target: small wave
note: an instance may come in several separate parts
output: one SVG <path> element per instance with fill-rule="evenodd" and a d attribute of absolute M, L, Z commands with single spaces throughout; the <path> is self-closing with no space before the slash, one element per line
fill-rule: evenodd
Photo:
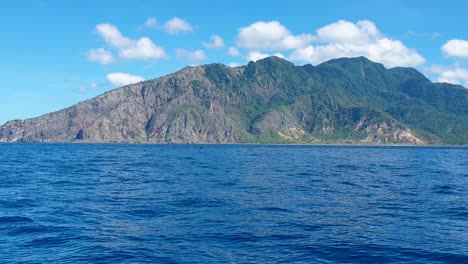
<path fill-rule="evenodd" d="M 407 178 L 409 177 L 413 177 L 417 175 L 414 174 L 404 173 L 400 173 L 395 176 Z"/>
<path fill-rule="evenodd" d="M 446 210 L 444 213 L 453 218 L 463 220 L 468 220 L 468 209 L 465 207 L 454 207 Z"/>
<path fill-rule="evenodd" d="M 54 237 L 48 236 L 50 237 L 43 237 L 35 239 L 26 243 L 25 246 L 30 247 L 54 247 L 63 245 L 71 241 L 73 241 L 73 239 L 65 237 L 66 236 L 58 236 Z"/>
<path fill-rule="evenodd" d="M 218 186 L 229 187 L 238 185 L 238 183 L 236 182 L 222 182 L 217 184 Z"/>
<path fill-rule="evenodd" d="M 441 194 L 453 194 L 457 193 L 457 189 L 455 187 L 448 185 L 440 185 L 433 187 L 432 190 L 434 193 Z"/>
<path fill-rule="evenodd" d="M 38 225 L 27 225 L 25 226 L 18 226 L 10 230 L 5 234 L 8 235 L 14 236 L 23 235 L 27 235 L 39 233 L 55 233 L 63 231 L 67 229 L 63 227 L 48 226 Z"/>
<path fill-rule="evenodd" d="M 257 210 L 259 210 L 271 212 L 281 212 L 288 213 L 292 211 L 287 209 L 276 207 L 262 207 Z"/>
<path fill-rule="evenodd" d="M 30 199 L 19 199 L 17 200 L 10 200 L 0 201 L 0 208 L 23 208 L 32 207 L 36 205 L 34 201 Z"/>
<path fill-rule="evenodd" d="M 339 164 L 341 165 L 337 165 L 336 167 L 341 169 L 354 170 L 352 171 L 356 170 L 360 170 L 361 168 L 357 166 L 353 165 L 345 164 Z"/>
<path fill-rule="evenodd" d="M 161 217 L 167 215 L 167 212 L 161 210 L 143 209 L 137 209 L 128 211 L 127 210 L 127 214 L 134 216 L 146 218 L 150 218 Z"/>
<path fill-rule="evenodd" d="M 25 222 L 31 223 L 29 222 L 34 222 L 33 219 L 29 218 L 30 217 L 14 216 L 3 216 L 1 217 L 0 218 L 0 224 L 5 223 L 27 223 Z"/>
<path fill-rule="evenodd" d="M 301 230 L 299 231 L 304 231 L 308 232 L 312 231 L 316 231 L 323 228 L 323 226 L 322 225 L 312 224 L 299 223 L 289 222 L 285 222 L 287 223 L 283 223 L 282 225 L 288 228 L 293 228 Z"/>
<path fill-rule="evenodd" d="M 192 208 L 213 207 L 222 207 L 226 205 L 226 202 L 219 200 L 208 200 L 197 198 L 186 198 L 184 199 L 178 200 L 172 203 L 174 206 L 179 207 L 183 207 L 188 208 L 192 207 Z"/>
<path fill-rule="evenodd" d="M 350 181 L 341 181 L 340 183 L 344 185 L 355 186 L 355 187 L 359 187 L 361 185 L 352 182 Z"/>
<path fill-rule="evenodd" d="M 66 186 L 75 184 L 78 184 L 71 181 L 64 180 L 60 180 L 58 181 L 52 182 L 51 184 L 53 185 Z"/>
<path fill-rule="evenodd" d="M 265 239 L 270 240 L 284 241 L 289 240 L 303 239 L 308 237 L 309 236 L 299 234 L 295 235 L 276 234 L 275 234 L 267 237 L 265 237 Z"/>
<path fill-rule="evenodd" d="M 259 237 L 258 237 L 252 233 L 248 232 L 241 232 L 239 233 L 238 233 L 230 235 L 226 235 L 224 236 L 228 241 L 233 242 L 256 242 L 261 238 Z"/>
<path fill-rule="evenodd" d="M 314 176 L 315 174 L 314 173 L 304 172 L 298 172 L 300 173 L 296 173 L 295 175 L 300 176 Z"/>

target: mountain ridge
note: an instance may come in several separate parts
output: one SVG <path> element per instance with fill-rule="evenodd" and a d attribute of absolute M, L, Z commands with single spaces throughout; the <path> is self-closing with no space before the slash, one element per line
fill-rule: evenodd
<path fill-rule="evenodd" d="M 218 63 L 187 67 L 166 76 L 120 87 L 61 110 L 30 119 L 9 121 L 0 127 L 0 142 L 103 142 L 142 143 L 352 143 L 375 144 L 468 144 L 468 90 L 460 86 L 443 83 L 433 83 L 416 69 L 398 67 L 387 69 L 381 64 L 373 62 L 364 57 L 334 59 L 315 66 L 308 64 L 299 66 L 278 57 L 269 57 L 246 65 L 232 68 Z"/>

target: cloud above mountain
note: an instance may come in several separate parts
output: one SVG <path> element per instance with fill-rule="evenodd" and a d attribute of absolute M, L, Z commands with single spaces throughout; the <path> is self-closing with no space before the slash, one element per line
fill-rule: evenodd
<path fill-rule="evenodd" d="M 158 31 L 164 31 L 171 36 L 164 36 L 171 39 L 169 43 L 176 46 L 170 51 L 175 61 L 184 61 L 190 65 L 197 65 L 212 58 L 219 58 L 215 62 L 223 61 L 223 55 L 226 64 L 238 66 L 270 56 L 275 56 L 287 59 L 298 64 L 309 63 L 316 65 L 331 59 L 346 57 L 355 57 L 364 56 L 389 68 L 400 66 L 405 67 L 420 67 L 425 64 L 426 60 L 417 50 L 406 45 L 403 41 L 389 36 L 382 32 L 373 21 L 365 20 L 354 22 L 343 20 L 339 20 L 308 32 L 295 33 L 277 20 L 267 21 L 258 21 L 238 28 L 230 38 L 219 34 L 212 34 L 204 37 L 205 41 L 199 41 L 197 46 L 186 43 L 187 38 L 179 34 L 185 32 L 193 32 L 195 27 L 185 19 L 176 16 L 163 23 L 158 23 L 157 17 L 149 17 L 139 31 L 153 27 L 153 38 L 155 33 L 161 35 Z M 134 60 L 153 60 L 166 59 L 170 57 L 167 52 L 148 37 L 133 38 L 126 36 L 113 24 L 104 23 L 96 25 L 95 30 L 107 46 L 99 48 L 90 49 L 85 55 L 88 60 L 105 65 Z M 467 70 L 458 64 L 452 67 L 437 65 L 425 68 L 429 74 L 437 81 L 468 85 Z M 468 58 L 468 41 L 460 39 L 450 39 L 439 49 L 447 59 L 462 60 Z"/>
<path fill-rule="evenodd" d="M 392 39 L 381 33 L 373 22 L 365 20 L 354 23 L 343 20 L 325 26 L 317 30 L 316 44 L 294 50 L 289 58 L 294 61 L 316 64 L 332 59 L 342 57 L 353 57 L 364 56 L 376 62 L 380 62 L 389 68 L 399 66 L 416 67 L 424 64 L 425 58 L 415 50 L 404 45 L 401 41 Z"/>
<path fill-rule="evenodd" d="M 203 45 L 205 48 L 210 49 L 218 49 L 224 47 L 224 40 L 218 35 L 213 35 L 210 37 L 211 41 L 212 42 L 204 42 Z"/>
<path fill-rule="evenodd" d="M 94 61 L 104 65 L 107 64 L 113 63 L 115 60 L 111 52 L 102 48 L 97 48 L 99 49 L 92 49 L 87 52 L 87 57 L 89 61 Z"/>
<path fill-rule="evenodd" d="M 98 35 L 112 48 L 116 49 L 120 58 L 127 60 L 135 60 L 158 59 L 167 58 L 168 56 L 163 48 L 155 44 L 152 40 L 147 37 L 142 37 L 138 39 L 132 39 L 123 35 L 115 25 L 111 24 L 98 24 L 95 29 Z M 102 64 L 108 64 L 114 61 L 114 60 L 110 52 L 102 48 L 97 49 L 91 49 L 88 53 L 88 59 L 92 61 L 96 61 Z"/>
<path fill-rule="evenodd" d="M 143 77 L 135 75 L 131 75 L 126 73 L 111 73 L 106 75 L 106 78 L 109 83 L 110 84 L 115 87 L 123 86 L 126 85 L 146 80 Z"/>
<path fill-rule="evenodd" d="M 237 41 L 237 45 L 241 48 L 252 50 L 286 50 L 298 48 L 301 48 L 309 44 L 313 39 L 312 35 L 308 34 L 293 35 L 287 28 L 277 21 L 266 22 L 260 21 L 241 28 L 238 30 Z"/>
<path fill-rule="evenodd" d="M 177 17 L 175 17 L 165 22 L 164 27 L 165 31 L 170 34 L 173 35 L 183 32 L 188 32 L 193 31 L 193 26 L 185 20 L 181 18 Z"/>
<path fill-rule="evenodd" d="M 468 41 L 466 40 L 457 39 L 454 39 L 447 41 L 441 48 L 442 53 L 447 56 L 450 57 L 468 59 Z"/>

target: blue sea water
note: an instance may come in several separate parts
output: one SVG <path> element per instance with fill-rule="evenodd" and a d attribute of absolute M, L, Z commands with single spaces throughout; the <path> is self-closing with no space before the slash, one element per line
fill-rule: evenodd
<path fill-rule="evenodd" d="M 468 263 L 468 148 L 416 147 L 292 146 L 236 145 L 133 145 L 105 144 L 0 144 L 0 262 L 5 263 L 399 263 Z"/>

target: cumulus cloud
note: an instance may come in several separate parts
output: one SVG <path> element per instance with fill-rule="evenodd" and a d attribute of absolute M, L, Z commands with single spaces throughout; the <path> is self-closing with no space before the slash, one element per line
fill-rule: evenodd
<path fill-rule="evenodd" d="M 447 41 L 441 48 L 441 52 L 442 51 L 444 55 L 451 57 L 464 58 L 468 58 L 468 41 L 466 40 L 456 39 L 455 39 Z"/>
<path fill-rule="evenodd" d="M 126 85 L 146 80 L 143 77 L 124 73 L 109 73 L 111 74 L 107 74 L 106 78 L 108 82 L 112 85 L 117 87 Z"/>
<path fill-rule="evenodd" d="M 118 29 L 117 27 L 111 24 L 100 24 L 96 26 L 97 33 L 103 38 L 106 43 L 115 48 L 118 49 L 119 56 L 125 59 L 134 59 L 138 60 L 145 59 L 155 59 L 168 58 L 164 50 L 164 49 L 152 42 L 149 38 L 145 37 L 140 38 L 135 40 L 124 36 Z"/>
<path fill-rule="evenodd" d="M 120 56 L 127 59 L 148 59 L 152 58 L 157 59 L 162 58 L 166 58 L 167 56 L 164 50 L 160 47 L 153 43 L 149 38 L 144 37 L 139 39 L 131 45 L 127 47 L 120 50 L 119 53 Z"/>
<path fill-rule="evenodd" d="M 387 67 L 403 66 L 414 67 L 422 65 L 426 60 L 415 50 L 407 47 L 399 40 L 394 40 L 384 36 L 378 29 L 374 23 L 370 21 L 359 21 L 356 23 L 340 20 L 338 22 L 328 25 L 317 30 L 317 41 L 324 44 L 312 45 L 294 50 L 290 57 L 291 60 L 310 63 L 317 64 L 330 59 L 342 57 L 353 57 L 364 56 L 374 61 L 382 63 Z"/>
<path fill-rule="evenodd" d="M 98 24 L 96 27 L 96 31 L 105 41 L 105 42 L 114 47 L 121 48 L 123 48 L 132 45 L 134 41 L 122 35 L 122 34 L 115 25 L 111 24 Z"/>
<path fill-rule="evenodd" d="M 204 52 L 205 51 L 200 50 L 190 51 L 183 49 L 178 49 L 177 48 L 176 53 L 177 58 L 184 59 L 188 61 L 193 64 L 197 64 L 202 61 L 206 59 L 207 59 L 207 57 Z"/>
<path fill-rule="evenodd" d="M 257 61 L 271 56 L 275 56 L 281 58 L 285 58 L 283 54 L 279 53 L 275 53 L 271 55 L 272 54 L 263 53 L 255 51 L 251 52 L 250 52 L 247 57 L 248 61 Z"/>
<path fill-rule="evenodd" d="M 266 22 L 260 21 L 246 27 L 240 28 L 237 38 L 237 45 L 242 48 L 253 50 L 284 50 L 300 48 L 307 46 L 313 39 L 312 35 L 308 34 L 294 35 L 285 27 L 277 21 Z"/>
<path fill-rule="evenodd" d="M 173 35 L 182 32 L 193 31 L 193 26 L 183 19 L 178 17 L 175 17 L 170 20 L 167 21 L 163 26 L 166 32 Z"/>
<path fill-rule="evenodd" d="M 233 56 L 233 57 L 240 56 L 240 53 L 238 49 L 234 47 L 229 47 L 228 51 L 228 55 Z"/>
<path fill-rule="evenodd" d="M 114 59 L 111 52 L 106 50 L 102 48 L 97 48 L 99 49 L 92 49 L 88 51 L 87 56 L 88 60 L 91 61 L 95 61 L 102 64 L 109 64 L 114 62 Z"/>
<path fill-rule="evenodd" d="M 454 84 L 463 85 L 464 87 L 468 88 L 468 69 L 465 69 L 458 66 L 451 67 L 447 67 L 440 65 L 434 65 L 428 70 L 432 73 L 437 74 L 438 78 L 437 76 L 436 82 L 445 82 Z"/>
<path fill-rule="evenodd" d="M 351 22 L 341 20 L 337 22 L 330 24 L 321 28 L 317 30 L 318 41 L 323 42 L 341 44 L 366 44 L 370 42 L 375 39 L 378 39 L 382 37 L 382 35 L 376 27 L 375 24 L 369 21 L 359 21 L 355 24 Z"/>
<path fill-rule="evenodd" d="M 211 38 L 210 36 L 211 42 L 206 43 L 206 42 L 202 44 L 207 48 L 210 49 L 215 49 L 224 47 L 224 41 L 220 36 L 216 35 L 212 35 Z"/>
<path fill-rule="evenodd" d="M 247 57 L 248 61 L 255 61 L 260 60 L 262 59 L 270 56 L 269 54 L 258 52 L 250 52 Z"/>

